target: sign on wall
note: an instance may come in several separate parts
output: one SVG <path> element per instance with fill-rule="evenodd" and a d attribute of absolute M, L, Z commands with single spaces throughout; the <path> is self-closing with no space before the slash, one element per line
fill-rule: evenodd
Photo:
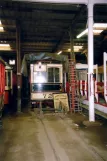
<path fill-rule="evenodd" d="M 66 93 L 58 93 L 60 94 L 56 94 L 52 95 L 54 96 L 54 107 L 56 111 L 61 111 L 68 112 L 69 110 L 68 97 Z"/>

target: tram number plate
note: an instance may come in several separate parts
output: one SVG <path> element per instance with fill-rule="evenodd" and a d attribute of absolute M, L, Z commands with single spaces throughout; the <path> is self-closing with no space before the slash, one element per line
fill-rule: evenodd
<path fill-rule="evenodd" d="M 49 99 L 53 99 L 53 94 L 51 93 L 32 93 L 31 96 L 31 100 L 36 100 L 41 99 L 45 100 Z"/>

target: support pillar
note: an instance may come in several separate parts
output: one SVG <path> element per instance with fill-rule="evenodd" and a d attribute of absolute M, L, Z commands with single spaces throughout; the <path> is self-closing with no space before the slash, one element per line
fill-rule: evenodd
<path fill-rule="evenodd" d="M 94 86 L 93 82 L 94 84 L 93 79 L 93 54 L 94 56 L 93 51 L 93 0 L 89 0 L 88 5 L 88 90 L 89 106 L 89 120 L 90 122 L 94 122 L 95 121 L 95 117 L 94 104 Z"/>
<path fill-rule="evenodd" d="M 70 51 L 71 49 L 70 54 L 70 59 L 71 59 L 75 60 L 74 51 L 74 47 L 73 34 L 72 27 L 70 27 L 70 33 L 69 31 L 70 41 Z"/>
<path fill-rule="evenodd" d="M 20 24 L 17 20 L 16 25 L 16 45 L 17 59 L 17 113 L 20 113 L 21 111 L 21 58 L 20 43 Z"/>

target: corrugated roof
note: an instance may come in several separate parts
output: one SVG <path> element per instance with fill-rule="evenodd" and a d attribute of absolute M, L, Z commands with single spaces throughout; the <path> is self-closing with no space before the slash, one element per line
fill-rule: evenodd
<path fill-rule="evenodd" d="M 80 52 L 80 54 L 84 52 L 87 48 L 87 36 L 83 36 L 82 38 L 78 39 L 76 37 L 79 33 L 85 29 L 87 25 L 87 6 L 83 5 L 60 4 L 35 3 L 25 2 L 24 2 L 23 2 L 2 1 L 1 3 L 0 1 L 0 16 L 5 32 L 1 33 L 0 34 L 0 42 L 5 41 L 9 43 L 12 47 L 13 51 L 8 53 L 7 54 L 7 55 L 16 54 L 16 23 L 17 19 L 20 24 L 21 34 L 21 52 L 24 54 L 32 52 L 51 52 L 55 53 L 61 49 L 64 53 L 68 54 L 68 51 L 67 51 L 70 46 L 69 29 L 69 27 L 73 26 L 72 31 L 74 35 L 74 45 L 83 45 L 83 49 Z M 94 22 L 102 22 L 107 23 L 107 5 L 95 5 L 94 10 Z M 105 42 L 107 41 L 105 37 L 107 33 L 94 37 L 95 58 L 99 56 L 96 55 L 101 55 L 104 50 L 107 50 L 106 47 L 101 44 L 106 44 Z M 3 54 L 3 50 L 2 53 L 0 50 L 0 54 Z"/>

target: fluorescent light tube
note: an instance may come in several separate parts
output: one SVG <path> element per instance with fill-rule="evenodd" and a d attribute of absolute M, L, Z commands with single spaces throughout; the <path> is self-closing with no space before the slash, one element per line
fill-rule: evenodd
<path fill-rule="evenodd" d="M 56 54 L 59 55 L 63 52 L 61 51 L 60 51 Z"/>
<path fill-rule="evenodd" d="M 76 37 L 79 38 L 88 33 L 88 29 L 85 30 Z M 93 33 L 96 34 L 100 34 L 103 30 L 93 29 Z"/>
<path fill-rule="evenodd" d="M 4 50 L 11 50 L 11 48 L 9 44 L 0 44 L 0 51 L 2 50 L 6 51 Z"/>
<path fill-rule="evenodd" d="M 93 29 L 93 33 L 95 34 L 99 34 L 104 30 L 97 30 Z"/>
<path fill-rule="evenodd" d="M 96 28 L 107 28 L 107 23 L 94 23 L 93 27 Z"/>
<path fill-rule="evenodd" d="M 78 51 L 84 47 L 82 46 L 74 46 L 74 51 Z M 69 47 L 68 51 L 70 52 L 71 50 Z"/>
<path fill-rule="evenodd" d="M 76 37 L 79 38 L 86 34 L 88 31 L 88 29 L 85 30 Z"/>
<path fill-rule="evenodd" d="M 1 25 L 0 27 L 0 31 L 4 31 L 4 29 Z"/>
<path fill-rule="evenodd" d="M 0 47 L 10 47 L 10 45 L 8 44 L 0 44 Z"/>

